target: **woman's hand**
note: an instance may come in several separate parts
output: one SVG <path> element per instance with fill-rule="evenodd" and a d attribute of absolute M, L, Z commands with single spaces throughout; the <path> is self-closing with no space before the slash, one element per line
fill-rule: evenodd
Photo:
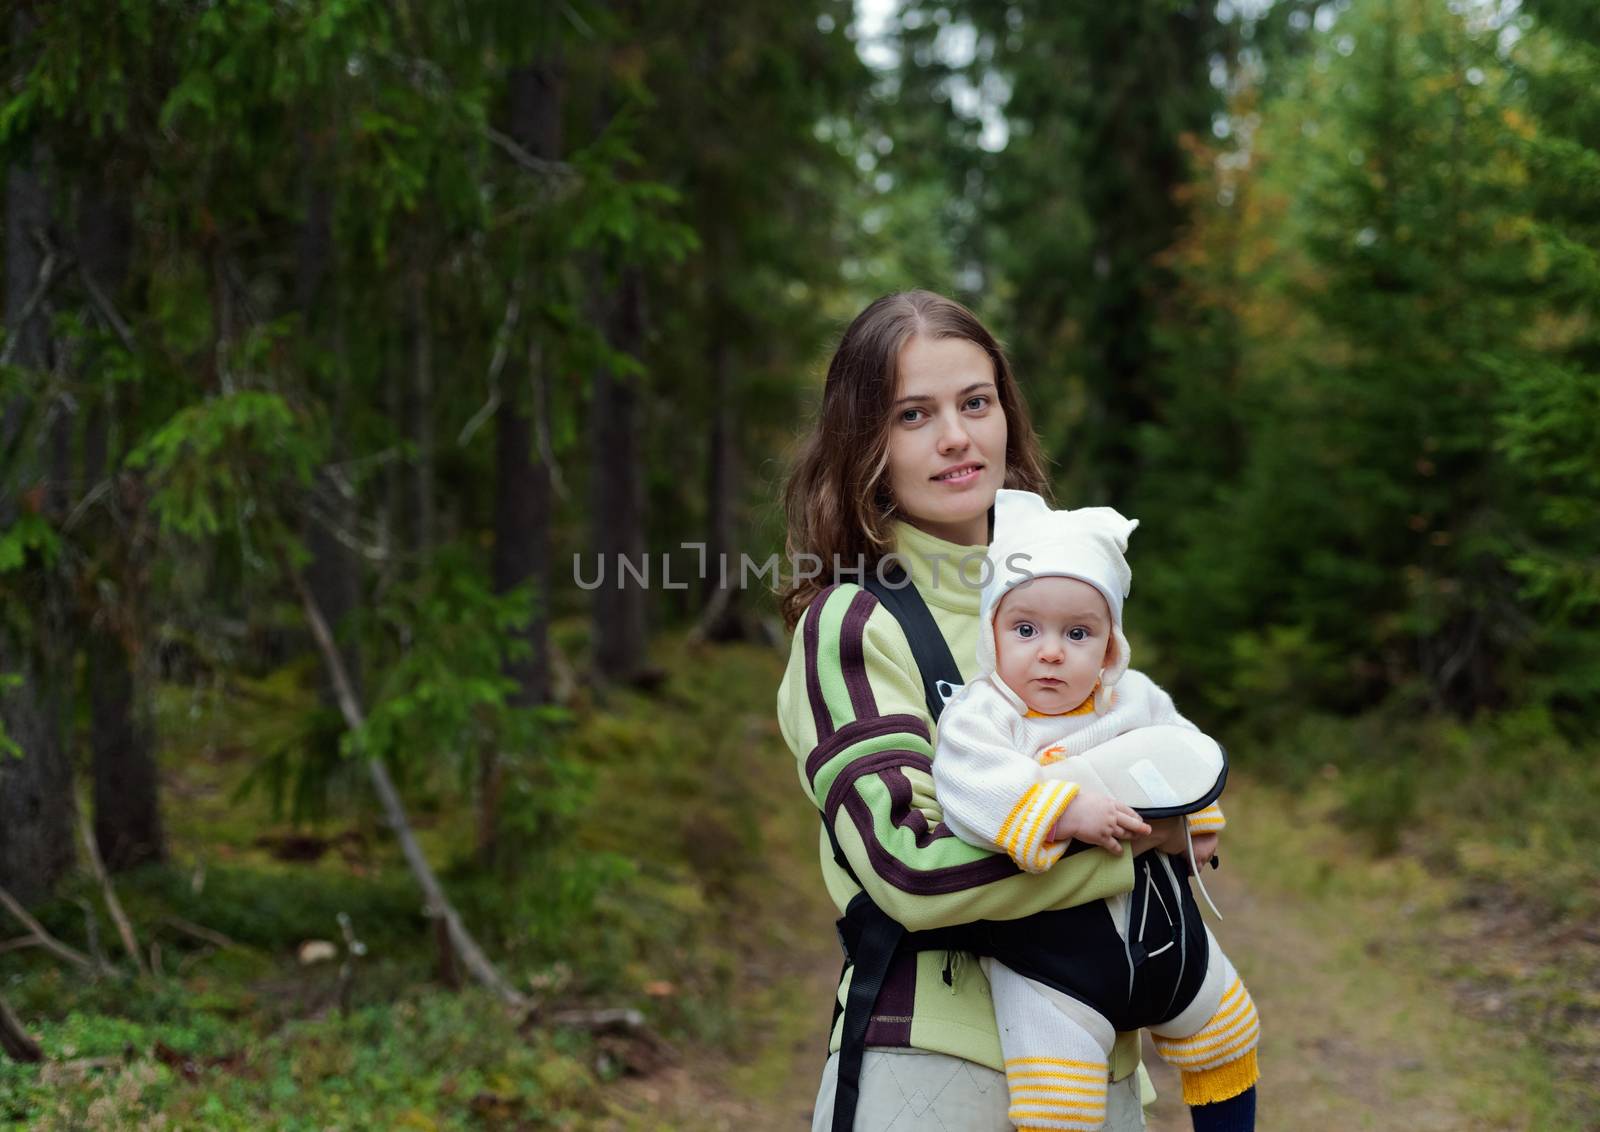
<path fill-rule="evenodd" d="M 1150 820 L 1149 824 L 1151 832 L 1133 840 L 1131 847 L 1135 857 L 1153 848 L 1174 855 L 1187 855 L 1188 841 L 1185 835 L 1185 817 Z M 1194 834 L 1192 840 L 1196 867 L 1203 867 L 1215 854 L 1219 838 L 1217 832 Z"/>
<path fill-rule="evenodd" d="M 1176 837 L 1179 848 L 1175 851 L 1182 852 L 1184 835 L 1183 818 L 1153 819 L 1147 823 L 1151 832 L 1134 838 L 1130 846 L 1134 857 L 1153 849 L 1161 849 L 1171 852 L 1166 848 Z"/>

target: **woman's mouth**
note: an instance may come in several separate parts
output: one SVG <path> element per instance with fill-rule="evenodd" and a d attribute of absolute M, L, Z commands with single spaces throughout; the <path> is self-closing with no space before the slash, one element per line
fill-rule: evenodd
<path fill-rule="evenodd" d="M 949 470 L 933 477 L 934 482 L 939 482 L 954 486 L 962 486 L 975 482 L 983 467 L 981 464 L 965 464 Z"/>

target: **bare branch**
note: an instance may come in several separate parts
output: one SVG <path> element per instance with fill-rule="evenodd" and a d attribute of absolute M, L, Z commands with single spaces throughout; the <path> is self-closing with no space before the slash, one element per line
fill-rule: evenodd
<path fill-rule="evenodd" d="M 80 263 L 78 267 L 78 274 L 96 307 L 107 324 L 117 335 L 124 346 L 131 352 L 135 350 L 136 344 L 130 327 L 122 317 L 91 272 Z"/>
<path fill-rule="evenodd" d="M 488 399 L 463 427 L 458 435 L 458 446 L 465 446 L 478 429 L 495 413 L 501 402 L 499 380 L 509 353 L 509 342 L 520 315 L 520 298 L 523 285 L 522 276 L 517 276 L 503 317 L 494 339 L 494 348 L 487 374 Z"/>
<path fill-rule="evenodd" d="M 16 344 L 22 339 L 21 329 L 30 319 L 53 285 L 57 277 L 58 254 L 53 250 L 47 250 L 38 272 L 34 289 L 28 296 L 17 319 L 14 332 L 9 336 L 0 352 L 0 367 L 9 364 Z"/>
<path fill-rule="evenodd" d="M 103 899 L 116 927 L 123 946 L 133 960 L 136 969 L 142 977 L 150 975 L 150 969 L 139 947 L 131 922 L 125 914 L 104 865 L 87 815 L 79 809 L 79 831 L 93 872 L 101 887 Z"/>
<path fill-rule="evenodd" d="M 51 935 L 4 887 L 0 885 L 0 904 L 28 929 L 39 944 L 60 958 L 92 974 L 100 972 L 97 966 L 88 956 L 61 942 Z"/>
<path fill-rule="evenodd" d="M 532 155 L 511 137 L 489 126 L 485 132 L 490 141 L 512 158 L 515 163 L 527 171 L 556 184 L 556 188 L 563 188 L 579 179 L 577 171 L 570 163 L 549 160 Z"/>
<path fill-rule="evenodd" d="M 165 916 L 161 922 L 176 929 L 181 932 L 225 950 L 243 950 L 242 946 L 224 934 L 176 916 Z"/>

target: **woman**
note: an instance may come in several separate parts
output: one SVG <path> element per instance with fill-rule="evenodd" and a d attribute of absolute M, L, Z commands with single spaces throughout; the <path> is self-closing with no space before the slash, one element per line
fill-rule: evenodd
<path fill-rule="evenodd" d="M 919 671 L 895 616 L 856 583 L 891 553 L 916 587 L 966 678 L 975 670 L 982 562 L 991 505 L 1001 486 L 1048 493 L 1041 452 L 1007 361 L 992 335 L 960 303 L 915 290 L 877 299 L 848 328 L 829 366 L 821 413 L 786 486 L 789 562 L 824 563 L 825 575 L 810 579 L 797 572 L 781 601 L 794 644 L 777 701 L 781 728 L 824 825 L 818 842 L 825 883 L 840 911 L 862 890 L 880 910 L 912 931 L 1025 915 L 1106 898 L 1132 888 L 1134 855 L 1172 840 L 1176 823 L 1159 823 L 1118 855 L 1095 848 L 1068 856 L 1043 875 L 1023 874 L 1005 857 L 967 846 L 938 823 L 931 780 L 932 728 Z M 989 990 L 978 964 L 935 951 L 897 953 L 872 1012 L 861 1069 L 855 1128 L 884 1129 L 908 1106 L 917 1118 L 931 1111 L 949 1129 L 1008 1131 L 1006 1086 Z M 1122 1034 L 1112 1053 L 1106 1128 L 1115 1132 L 1144 1127 L 1138 1092 L 1138 1034 Z M 813 1122 L 814 1131 L 831 1128 L 842 1018 L 837 1017 Z"/>

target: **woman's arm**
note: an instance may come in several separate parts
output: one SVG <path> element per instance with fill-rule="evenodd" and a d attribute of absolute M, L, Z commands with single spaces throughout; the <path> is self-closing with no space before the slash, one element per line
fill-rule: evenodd
<path fill-rule="evenodd" d="M 985 919 L 1010 919 L 1105 898 L 1132 888 L 1131 854 L 1116 856 L 1097 849 L 1071 854 L 1042 876 L 1022 873 L 1008 857 L 967 845 L 942 822 L 931 822 L 924 812 L 937 814 L 931 775 L 931 729 L 917 667 L 898 621 L 857 585 L 840 584 L 819 593 L 796 629 L 788 668 L 778 696 L 780 727 L 797 760 L 801 784 L 821 813 L 858 883 L 883 911 L 913 931 Z M 824 871 L 836 870 L 830 854 L 824 853 Z M 839 893 L 839 877 L 831 877 L 829 889 Z"/>

